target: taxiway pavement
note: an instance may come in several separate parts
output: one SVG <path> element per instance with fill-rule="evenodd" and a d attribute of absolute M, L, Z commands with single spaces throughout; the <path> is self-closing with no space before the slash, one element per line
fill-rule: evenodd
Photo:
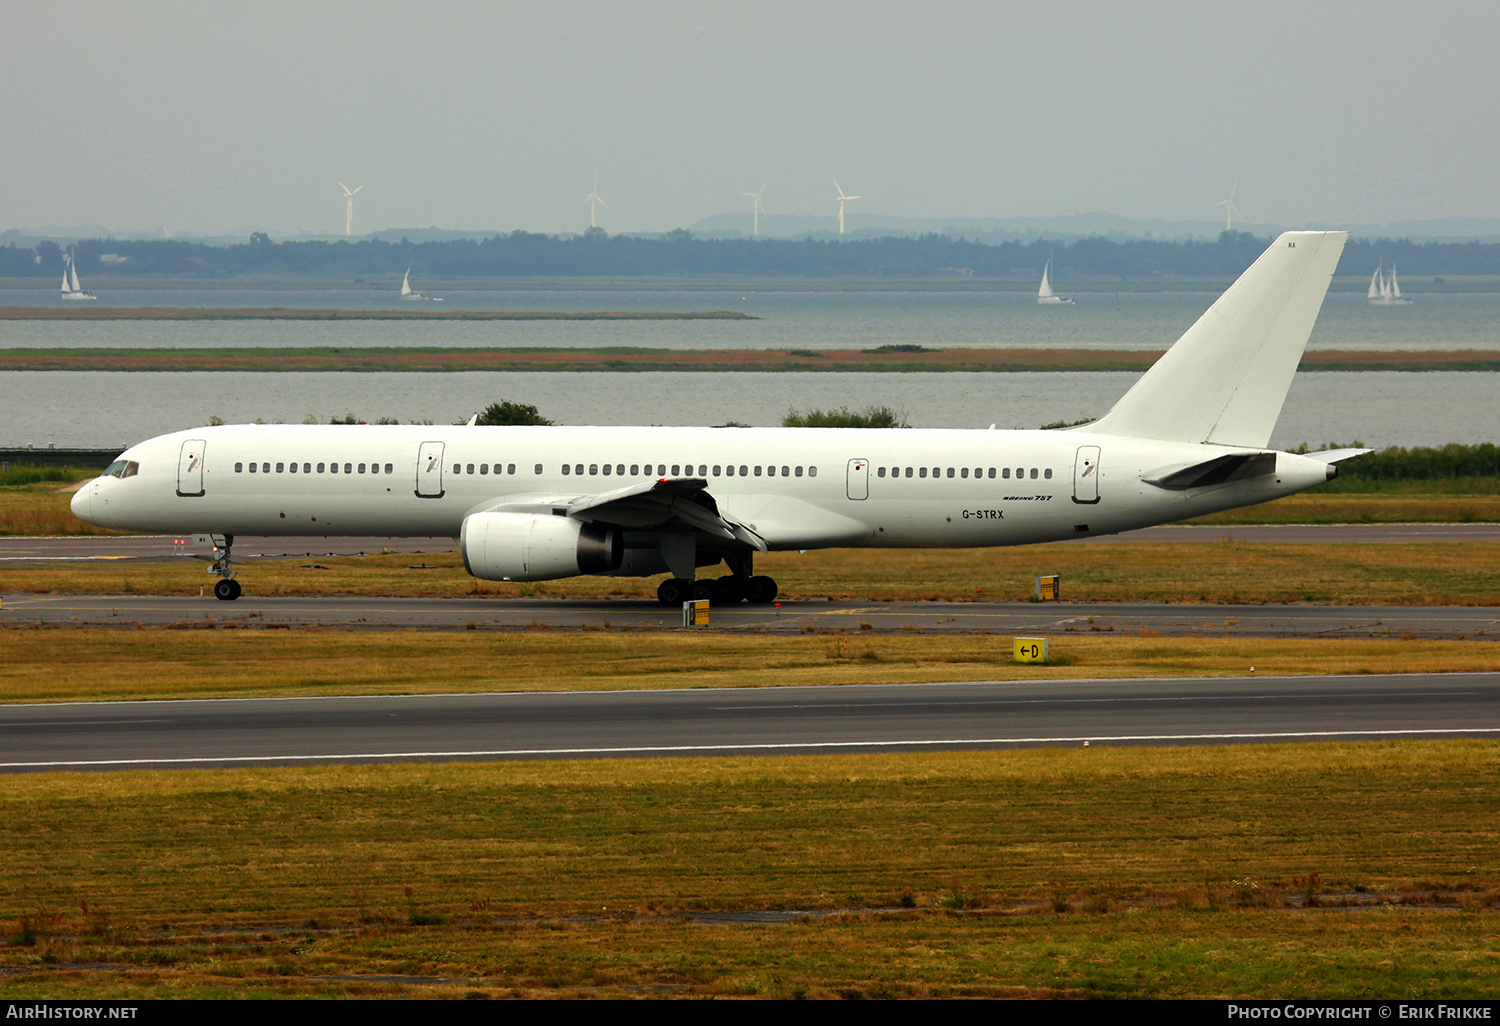
<path fill-rule="evenodd" d="M 1500 735 L 1500 672 L 1326 677 L 979 682 L 821 687 L 46 704 L 0 706 L 0 772 L 65 769 L 175 768 L 285 764 L 633 757 L 980 749 L 1022 746 L 1177 745 Z"/>
<path fill-rule="evenodd" d="M 1289 638 L 1296 637 L 1403 637 L 1500 641 L 1500 607 L 1377 607 L 1299 605 L 1179 605 L 1128 603 L 1034 603 L 854 602 L 810 600 L 755 607 L 744 603 L 710 608 L 710 626 L 690 629 L 733 632 L 898 631 L 1016 634 L 1044 634 L 1154 631 L 1166 636 Z M 328 626 L 364 630 L 441 630 L 506 631 L 540 629 L 643 630 L 681 629 L 682 613 L 648 600 L 464 599 L 346 597 L 291 598 L 246 598 L 223 603 L 212 598 L 123 595 L 6 595 L 0 605 L 0 624 L 133 628 L 137 627 L 212 626 L 270 630 Z"/>

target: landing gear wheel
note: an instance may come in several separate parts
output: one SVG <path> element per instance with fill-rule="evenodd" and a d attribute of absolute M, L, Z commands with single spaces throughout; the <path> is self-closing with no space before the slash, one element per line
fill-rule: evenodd
<path fill-rule="evenodd" d="M 753 604 L 768 604 L 774 601 L 778 593 L 778 588 L 774 579 L 766 576 L 753 576 L 748 579 L 746 599 Z"/>
<path fill-rule="evenodd" d="M 666 579 L 659 585 L 657 594 L 659 602 L 666 606 L 679 606 L 688 599 L 693 582 L 680 579 Z"/>
<path fill-rule="evenodd" d="M 706 579 L 693 582 L 689 592 L 691 599 L 696 600 L 708 600 L 713 603 L 719 600 L 720 594 L 716 581 Z"/>
<path fill-rule="evenodd" d="M 745 600 L 748 579 L 732 575 L 719 577 L 716 582 L 718 594 L 718 601 L 723 604 L 733 604 Z"/>
<path fill-rule="evenodd" d="M 233 601 L 241 596 L 241 587 L 236 580 L 224 579 L 217 582 L 214 586 L 214 596 L 221 601 Z"/>

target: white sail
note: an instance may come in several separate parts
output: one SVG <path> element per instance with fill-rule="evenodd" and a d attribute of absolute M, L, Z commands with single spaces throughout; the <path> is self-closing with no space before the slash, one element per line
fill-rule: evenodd
<path fill-rule="evenodd" d="M 1382 277 L 1382 271 L 1379 265 L 1373 274 L 1367 292 L 1367 299 L 1374 300 L 1378 298 L 1380 294 L 1380 284 Z"/>
<path fill-rule="evenodd" d="M 1392 298 L 1399 302 L 1402 298 L 1397 280 L 1395 264 L 1390 274 L 1390 281 Z"/>
<path fill-rule="evenodd" d="M 412 291 L 409 281 L 410 268 L 408 268 L 403 280 L 403 284 L 401 290 L 401 295 L 404 297 L 411 295 Z"/>
<path fill-rule="evenodd" d="M 1072 305 L 1074 301 L 1071 297 L 1055 294 L 1050 284 L 1050 258 L 1045 266 L 1037 297 L 1037 303 L 1047 305 Z"/>
<path fill-rule="evenodd" d="M 79 281 L 73 259 L 69 256 L 65 265 L 61 286 L 61 298 L 74 301 L 94 300 L 98 298 L 96 294 L 82 290 Z"/>

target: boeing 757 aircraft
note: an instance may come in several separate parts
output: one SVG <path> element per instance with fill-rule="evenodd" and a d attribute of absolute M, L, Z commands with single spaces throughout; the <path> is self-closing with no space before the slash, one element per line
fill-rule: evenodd
<path fill-rule="evenodd" d="M 1266 448 L 1347 237 L 1342 231 L 1284 233 L 1099 421 L 1067 431 L 237 425 L 203 428 L 159 436 L 130 448 L 71 501 L 75 515 L 97 526 L 143 532 L 213 534 L 217 547 L 215 595 L 231 601 L 242 592 L 230 559 L 235 535 L 456 536 L 468 573 L 485 580 L 534 581 L 582 575 L 671 575 L 657 590 L 664 605 L 692 598 L 768 603 L 778 594 L 774 579 L 752 574 L 757 552 L 832 547 L 971 547 L 1016 545 L 1119 532 L 1290 495 L 1335 477 L 1338 461 L 1367 450 L 1332 450 L 1301 456 Z M 696 579 L 697 570 L 723 562 L 730 572 L 716 579 Z"/>

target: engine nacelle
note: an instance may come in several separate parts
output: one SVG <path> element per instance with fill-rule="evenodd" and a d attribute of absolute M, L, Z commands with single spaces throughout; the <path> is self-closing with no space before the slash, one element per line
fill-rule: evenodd
<path fill-rule="evenodd" d="M 608 573 L 621 565 L 624 547 L 619 528 L 554 516 L 496 512 L 472 514 L 462 522 L 459 543 L 466 569 L 474 577 L 487 580 L 529 581 Z"/>

